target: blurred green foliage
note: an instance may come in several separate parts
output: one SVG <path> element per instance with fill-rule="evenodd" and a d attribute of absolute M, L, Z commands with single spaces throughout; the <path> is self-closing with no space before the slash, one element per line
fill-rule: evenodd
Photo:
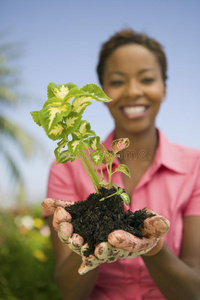
<path fill-rule="evenodd" d="M 47 299 L 60 300 L 59 293 L 53 279 L 54 265 L 54 258 L 49 233 L 49 229 L 46 222 L 42 217 L 41 208 L 37 206 L 18 211 L 14 211 L 6 210 L 0 211 L 0 285 L 0 300 L 45 300 Z"/>
<path fill-rule="evenodd" d="M 20 118 L 23 118 L 21 110 L 25 108 L 31 101 L 36 100 L 34 95 L 31 96 L 26 94 L 26 87 L 23 82 L 22 74 L 19 62 L 22 55 L 22 44 L 19 42 L 7 42 L 8 38 L 9 38 L 5 31 L 0 30 L 0 141 L 1 139 L 0 148 L 1 171 L 2 171 L 4 175 L 3 182 L 0 180 L 0 190 L 5 190 L 5 187 L 9 189 L 12 184 L 12 193 L 17 197 L 13 198 L 18 205 L 24 205 L 26 198 L 26 183 L 23 170 L 22 163 L 31 159 L 34 155 L 42 150 L 42 147 L 37 139 L 35 139 L 25 125 L 20 124 Z"/>

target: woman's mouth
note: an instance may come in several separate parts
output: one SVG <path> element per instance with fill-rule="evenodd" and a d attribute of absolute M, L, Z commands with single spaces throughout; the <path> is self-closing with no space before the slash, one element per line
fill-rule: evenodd
<path fill-rule="evenodd" d="M 129 119 L 133 119 L 143 117 L 146 113 L 148 109 L 148 106 L 144 105 L 136 105 L 134 106 L 127 106 L 121 107 L 121 111 L 123 115 L 124 116 Z"/>

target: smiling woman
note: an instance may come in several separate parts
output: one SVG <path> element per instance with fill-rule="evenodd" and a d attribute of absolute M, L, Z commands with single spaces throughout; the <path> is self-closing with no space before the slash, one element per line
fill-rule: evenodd
<path fill-rule="evenodd" d="M 100 82 L 107 96 L 113 99 L 113 101 L 105 103 L 115 122 L 114 131 L 110 133 L 103 145 L 108 148 L 114 139 L 127 137 L 131 144 L 126 148 L 122 149 L 120 157 L 115 159 L 113 167 L 125 164 L 130 169 L 131 179 L 120 172 L 114 173 L 111 181 L 127 193 L 131 200 L 128 209 L 133 212 L 145 207 L 158 213 L 153 219 L 148 218 L 144 226 L 145 238 L 158 237 L 161 231 L 156 228 L 165 228 L 160 216 L 170 220 L 170 229 L 165 236 L 161 238 L 156 246 L 147 253 L 134 258 L 119 258 L 111 264 L 102 264 L 81 277 L 76 273 L 82 259 L 70 248 L 68 240 L 74 241 L 74 249 L 80 251 L 80 244 L 81 236 L 74 234 L 68 237 L 69 232 L 61 230 L 63 243 L 59 240 L 52 227 L 52 217 L 49 217 L 49 223 L 52 230 L 52 239 L 56 257 L 56 267 L 55 278 L 62 295 L 62 299 L 73 300 L 77 299 L 102 300 L 122 300 L 127 299 L 136 300 L 165 299 L 170 300 L 179 299 L 184 300 L 200 298 L 200 267 L 199 263 L 200 243 L 200 233 L 198 229 L 200 225 L 200 151 L 171 143 L 156 126 L 156 119 L 166 93 L 166 58 L 162 46 L 155 40 L 147 36 L 128 29 L 118 32 L 103 45 L 101 50 L 97 69 Z M 91 186 L 79 164 L 75 160 L 74 164 L 66 163 L 58 166 L 54 161 L 50 172 L 47 196 L 56 199 L 60 199 L 71 207 L 74 202 L 80 202 L 91 193 Z M 115 250 L 97 245 L 93 256 L 84 262 L 90 266 L 103 254 L 103 260 L 109 262 L 109 253 L 114 254 L 126 245 L 135 247 L 136 241 L 134 234 L 128 237 L 127 232 L 119 230 L 117 236 L 115 231 L 108 235 L 107 247 L 111 243 Z M 87 213 L 81 222 L 84 226 L 88 217 Z M 51 200 L 55 209 L 58 200 Z M 58 219 L 55 212 L 54 221 Z M 100 176 L 102 170 L 97 170 Z M 96 215 L 95 209 L 91 212 Z M 139 153 L 146 154 L 141 157 Z"/>

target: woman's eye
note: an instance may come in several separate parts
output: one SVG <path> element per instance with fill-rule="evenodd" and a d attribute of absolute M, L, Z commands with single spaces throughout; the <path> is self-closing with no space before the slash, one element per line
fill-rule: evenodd
<path fill-rule="evenodd" d="M 110 84 L 113 86 L 119 86 L 123 84 L 123 81 L 119 80 L 114 80 L 113 82 L 112 80 Z"/>
<path fill-rule="evenodd" d="M 155 81 L 155 79 L 151 77 L 147 77 L 142 79 L 142 83 L 148 83 L 146 84 L 151 83 Z"/>

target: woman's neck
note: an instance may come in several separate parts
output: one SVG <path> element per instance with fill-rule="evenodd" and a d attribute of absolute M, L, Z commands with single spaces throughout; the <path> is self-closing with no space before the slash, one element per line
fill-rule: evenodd
<path fill-rule="evenodd" d="M 114 135 L 114 139 L 121 138 L 129 138 L 130 142 L 130 144 L 128 148 L 122 151 L 120 157 L 125 158 L 121 160 L 123 160 L 128 156 L 132 157 L 133 161 L 140 157 L 140 160 L 144 160 L 149 162 L 153 161 L 158 144 L 158 134 L 157 129 L 154 127 L 146 131 L 134 134 L 130 134 L 126 132 L 125 136 L 124 133 L 117 130 L 115 130 Z"/>

